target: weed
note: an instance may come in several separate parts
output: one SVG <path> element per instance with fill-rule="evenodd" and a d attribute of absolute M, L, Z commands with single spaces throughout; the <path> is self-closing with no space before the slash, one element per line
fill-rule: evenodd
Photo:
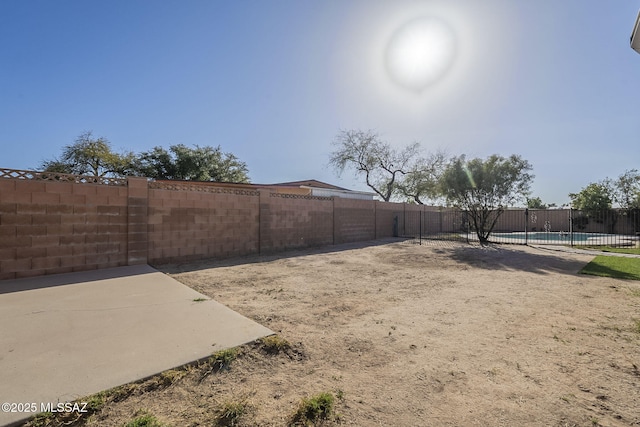
<path fill-rule="evenodd" d="M 206 301 L 209 299 L 202 297 L 198 297 L 200 298 L 196 298 L 191 301 L 195 302 L 201 302 Z"/>
<path fill-rule="evenodd" d="M 224 369 L 228 369 L 232 361 L 236 359 L 239 351 L 235 348 L 230 348 L 228 349 L 221 350 L 215 353 L 209 358 L 209 362 L 214 368 L 216 367 L 220 370 Z"/>
<path fill-rule="evenodd" d="M 141 414 L 136 416 L 136 417 L 125 425 L 125 427 L 164 427 L 164 424 L 160 423 L 160 422 L 154 415 L 147 413 L 141 413 Z"/>
<path fill-rule="evenodd" d="M 238 352 L 237 348 L 230 348 L 228 349 L 220 350 L 209 357 L 205 365 L 205 369 L 200 376 L 198 382 L 202 382 L 207 376 L 215 371 L 219 371 L 227 369 L 230 367 L 231 362 L 237 358 Z"/>
<path fill-rule="evenodd" d="M 161 373 L 158 377 L 158 383 L 162 386 L 167 387 L 182 378 L 186 375 L 186 370 L 171 369 Z"/>
<path fill-rule="evenodd" d="M 631 296 L 637 297 L 640 297 L 640 289 L 631 289 L 631 288 L 629 289 Z"/>
<path fill-rule="evenodd" d="M 106 403 L 106 397 L 107 397 L 105 392 L 100 392 L 90 396 L 87 400 L 87 410 L 91 412 L 95 412 L 101 409 Z"/>
<path fill-rule="evenodd" d="M 569 394 L 567 395 L 561 396 L 560 399 L 567 403 L 571 403 L 572 399 L 576 399 L 576 398 L 575 394 Z"/>
<path fill-rule="evenodd" d="M 281 351 L 285 351 L 291 348 L 291 344 L 285 339 L 277 335 L 271 335 L 261 339 L 260 342 L 264 351 L 270 354 L 277 354 L 281 352 Z"/>
<path fill-rule="evenodd" d="M 221 408 L 217 412 L 217 425 L 224 426 L 236 426 L 239 420 L 246 412 L 248 408 L 248 403 L 244 399 L 240 401 L 228 401 L 222 404 Z"/>
<path fill-rule="evenodd" d="M 634 320 L 634 324 L 633 329 L 634 332 L 640 334 L 640 320 Z"/>
<path fill-rule="evenodd" d="M 553 339 L 559 342 L 566 344 L 568 343 L 568 341 L 564 339 L 557 336 L 557 334 L 554 334 Z"/>
<path fill-rule="evenodd" d="M 291 425 L 301 425 L 305 426 L 314 424 L 318 421 L 324 420 L 330 417 L 333 414 L 335 398 L 332 393 L 324 392 L 308 398 L 303 399 L 300 403 L 297 410 L 293 416 Z"/>
<path fill-rule="evenodd" d="M 52 422 L 55 417 L 55 414 L 51 412 L 44 412 L 37 415 L 31 419 L 27 425 L 31 427 L 43 427 L 51 425 Z"/>

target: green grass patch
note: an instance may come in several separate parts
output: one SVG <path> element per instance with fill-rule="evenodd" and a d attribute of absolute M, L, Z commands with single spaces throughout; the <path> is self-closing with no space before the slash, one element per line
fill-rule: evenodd
<path fill-rule="evenodd" d="M 248 403 L 244 399 L 239 401 L 227 401 L 223 403 L 221 407 L 218 411 L 216 423 L 219 426 L 231 426 L 229 427 L 237 426 L 241 417 L 247 412 L 248 408 Z"/>
<path fill-rule="evenodd" d="M 237 358 L 238 354 L 238 348 L 230 348 L 228 349 L 221 350 L 213 354 L 209 359 L 209 363 L 213 366 L 220 370 L 224 369 L 228 369 L 232 362 Z"/>
<path fill-rule="evenodd" d="M 290 425 L 295 426 L 305 426 L 314 425 L 327 419 L 333 414 L 335 398 L 332 393 L 324 392 L 302 400 L 293 416 Z"/>
<path fill-rule="evenodd" d="M 147 413 L 142 413 L 124 425 L 127 427 L 165 427 L 165 425 L 158 420 L 154 415 Z"/>
<path fill-rule="evenodd" d="M 277 335 L 272 335 L 260 339 L 259 341 L 262 346 L 263 351 L 269 354 L 277 354 L 286 351 L 291 348 L 291 344 L 285 339 Z"/>
<path fill-rule="evenodd" d="M 603 246 L 585 246 L 584 249 L 599 250 L 597 251 L 616 253 L 631 254 L 640 255 L 640 248 L 619 247 Z"/>
<path fill-rule="evenodd" d="M 581 274 L 584 274 L 621 279 L 634 280 L 640 280 L 640 259 L 635 258 L 613 257 L 600 255 L 595 258 L 580 271 Z"/>

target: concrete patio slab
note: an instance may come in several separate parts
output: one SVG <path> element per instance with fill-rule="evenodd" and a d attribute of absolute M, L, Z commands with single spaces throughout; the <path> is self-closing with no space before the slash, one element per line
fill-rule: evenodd
<path fill-rule="evenodd" d="M 104 390 L 144 378 L 174 367 L 204 358 L 221 349 L 237 346 L 271 334 L 270 330 L 252 321 L 146 265 L 141 265 L 0 282 L 0 410 L 0 425 L 11 425 L 34 415 L 33 408 L 40 412 L 42 405 L 71 401 Z M 16 404 L 9 408 L 5 403 Z"/>

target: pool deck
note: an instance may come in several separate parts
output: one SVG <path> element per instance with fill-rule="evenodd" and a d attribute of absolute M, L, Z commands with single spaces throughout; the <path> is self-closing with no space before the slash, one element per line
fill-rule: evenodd
<path fill-rule="evenodd" d="M 578 246 L 597 245 L 614 245 L 618 246 L 623 245 L 632 247 L 637 245 L 640 240 L 638 236 L 633 235 L 574 232 L 572 238 L 569 234 L 558 232 L 531 232 L 527 235 L 523 232 L 512 232 L 508 233 L 492 233 L 490 236 L 490 241 L 497 243 L 531 244 L 540 245 L 569 245 L 573 244 Z M 474 240 L 478 240 L 476 236 L 471 234 L 467 237 Z"/>
<path fill-rule="evenodd" d="M 592 255 L 594 256 L 601 255 L 618 257 L 635 258 L 640 258 L 640 254 L 630 254 L 611 252 L 607 252 L 596 250 L 581 249 L 573 247 L 569 247 L 560 245 L 538 244 L 529 244 L 529 246 L 534 247 L 540 249 L 562 252 L 581 254 Z"/>

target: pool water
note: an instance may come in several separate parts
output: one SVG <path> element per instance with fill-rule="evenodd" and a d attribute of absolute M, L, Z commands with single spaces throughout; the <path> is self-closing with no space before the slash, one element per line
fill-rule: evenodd
<path fill-rule="evenodd" d="M 524 241 L 525 239 L 532 240 L 563 243 L 570 243 L 572 239 L 570 234 L 566 232 L 562 233 L 558 232 L 530 232 L 525 236 L 525 232 L 514 232 L 510 233 L 493 233 L 489 236 L 489 240 L 515 240 Z M 592 238 L 615 237 L 616 235 L 597 233 L 581 233 L 573 232 L 573 242 L 587 242 L 588 239 Z"/>

